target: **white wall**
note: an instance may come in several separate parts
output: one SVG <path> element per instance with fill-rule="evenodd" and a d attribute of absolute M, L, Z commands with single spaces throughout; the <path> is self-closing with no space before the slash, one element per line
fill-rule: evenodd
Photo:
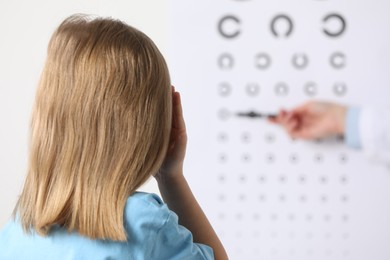
<path fill-rule="evenodd" d="M 102 0 L 98 1 L 76 0 L 61 1 L 39 0 L 30 1 L 26 0 L 17 0 L 15 1 L 0 1 L 0 123 L 0 227 L 8 220 L 21 189 L 26 170 L 27 150 L 27 142 L 30 114 L 36 87 L 45 58 L 47 44 L 52 33 L 62 20 L 73 13 L 83 13 L 114 17 L 122 20 L 144 32 L 152 38 L 163 53 L 166 53 L 167 1 L 159 0 Z M 152 181 L 143 189 L 157 193 L 156 184 Z"/>

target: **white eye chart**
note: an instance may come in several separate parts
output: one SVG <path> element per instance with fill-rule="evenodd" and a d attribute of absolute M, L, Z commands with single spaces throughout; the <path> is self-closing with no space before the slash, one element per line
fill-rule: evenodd
<path fill-rule="evenodd" d="M 173 0 L 170 7 L 171 25 L 169 62 L 173 83 L 182 94 L 189 139 L 185 173 L 199 201 L 222 241 L 231 259 L 298 260 L 343 260 L 390 260 L 390 170 L 385 166 L 373 163 L 360 151 L 349 149 L 340 138 L 312 141 L 291 140 L 282 129 L 262 119 L 236 117 L 237 113 L 254 111 L 273 114 L 284 108 L 291 108 L 311 99 L 332 101 L 355 106 L 390 106 L 390 3 L 386 0 L 365 1 L 361 0 L 197 0 L 185 1 Z"/>

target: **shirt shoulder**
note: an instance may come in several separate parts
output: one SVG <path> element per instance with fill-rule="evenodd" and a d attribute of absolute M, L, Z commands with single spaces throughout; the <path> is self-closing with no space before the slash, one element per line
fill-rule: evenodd
<path fill-rule="evenodd" d="M 178 216 L 168 208 L 158 195 L 146 193 L 138 192 L 128 198 L 125 209 L 125 225 L 129 241 L 141 239 L 144 245 L 148 245 L 148 248 L 145 248 L 150 254 L 147 259 L 214 259 L 213 250 L 209 246 L 197 243 L 194 243 L 192 233 L 187 229 L 178 223 Z"/>
<path fill-rule="evenodd" d="M 124 224 L 127 231 L 131 234 L 138 231 L 147 230 L 157 229 L 163 225 L 164 225 L 170 214 L 171 213 L 167 206 L 158 195 L 152 193 L 136 192 L 127 199 L 124 211 Z"/>

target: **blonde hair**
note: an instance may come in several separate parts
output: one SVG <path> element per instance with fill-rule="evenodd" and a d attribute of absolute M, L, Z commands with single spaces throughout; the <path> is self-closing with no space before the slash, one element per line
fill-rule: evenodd
<path fill-rule="evenodd" d="M 38 88 L 32 114 L 31 134 L 28 171 L 23 190 L 14 212 L 14 217 L 19 219 L 26 233 L 33 229 L 42 235 L 47 235 L 52 227 L 57 225 L 93 239 L 108 239 L 122 241 L 127 239 L 123 219 L 124 209 L 127 198 L 153 174 L 158 171 L 166 154 L 171 126 L 171 114 L 172 108 L 170 80 L 166 63 L 154 43 L 143 33 L 117 20 L 102 18 L 93 19 L 83 15 L 73 15 L 65 20 L 54 33 L 49 43 L 47 59 Z"/>

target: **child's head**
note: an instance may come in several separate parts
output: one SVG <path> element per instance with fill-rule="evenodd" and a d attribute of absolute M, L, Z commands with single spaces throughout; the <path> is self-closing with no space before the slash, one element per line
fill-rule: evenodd
<path fill-rule="evenodd" d="M 132 193 L 152 175 L 157 172 L 163 161 L 168 145 L 171 126 L 171 86 L 167 67 L 163 57 L 151 40 L 141 32 L 117 20 L 99 18 L 95 19 L 80 15 L 75 15 L 66 19 L 54 33 L 49 43 L 47 59 L 40 81 L 33 110 L 28 172 L 24 188 L 15 212 L 26 230 L 32 228 L 42 234 L 47 234 L 52 226 L 57 224 L 92 238 L 104 238 L 116 240 L 125 240 L 126 236 L 123 226 L 123 211 L 127 197 Z"/>

